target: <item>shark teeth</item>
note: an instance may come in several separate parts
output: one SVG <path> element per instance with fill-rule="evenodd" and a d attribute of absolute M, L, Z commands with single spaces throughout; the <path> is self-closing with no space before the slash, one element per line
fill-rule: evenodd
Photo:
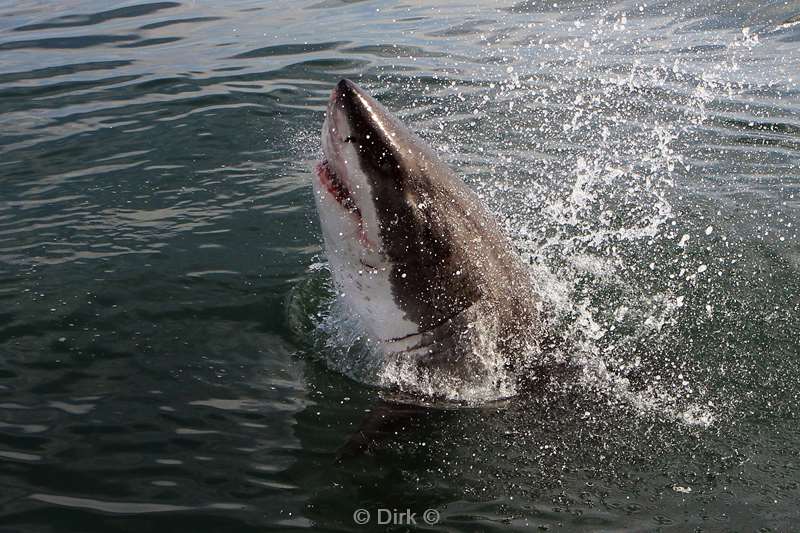
<path fill-rule="evenodd" d="M 361 219 L 361 214 L 348 189 L 344 182 L 332 168 L 327 159 L 325 159 L 316 165 L 316 172 L 321 182 L 333 197 L 343 208 L 356 215 Z"/>

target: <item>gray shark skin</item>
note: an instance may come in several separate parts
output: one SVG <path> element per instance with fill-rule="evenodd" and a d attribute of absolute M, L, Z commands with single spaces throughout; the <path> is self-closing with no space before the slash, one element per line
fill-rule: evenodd
<path fill-rule="evenodd" d="M 473 191 L 426 144 L 356 83 L 343 79 L 332 91 L 322 132 L 324 160 L 318 165 L 314 191 L 334 280 L 350 309 L 358 314 L 369 335 L 386 357 L 400 358 L 421 374 L 435 373 L 457 380 L 470 380 L 485 374 L 491 365 L 520 366 L 526 357 L 538 350 L 543 334 L 542 307 L 527 269 L 513 249 L 513 245 Z"/>

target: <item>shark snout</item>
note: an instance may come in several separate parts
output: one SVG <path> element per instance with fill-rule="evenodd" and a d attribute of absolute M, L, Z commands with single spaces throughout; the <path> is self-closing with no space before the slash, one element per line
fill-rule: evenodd
<path fill-rule="evenodd" d="M 403 128 L 381 104 L 356 83 L 348 79 L 341 79 L 331 92 L 326 115 L 332 133 L 338 133 L 338 142 L 350 143 L 362 150 L 378 145 L 385 150 L 389 149 L 393 142 L 396 130 Z"/>
<path fill-rule="evenodd" d="M 341 79 L 332 90 L 329 103 L 330 106 L 351 106 L 357 98 L 362 98 L 369 97 L 366 92 L 355 83 L 348 79 Z"/>
<path fill-rule="evenodd" d="M 348 144 L 352 143 L 356 138 L 356 130 L 360 127 L 356 118 L 362 115 L 363 107 L 361 100 L 368 95 L 357 85 L 348 79 L 341 79 L 332 90 L 326 111 L 326 116 L 323 126 L 322 137 L 323 151 L 327 159 L 334 170 L 342 175 L 346 174 Z"/>

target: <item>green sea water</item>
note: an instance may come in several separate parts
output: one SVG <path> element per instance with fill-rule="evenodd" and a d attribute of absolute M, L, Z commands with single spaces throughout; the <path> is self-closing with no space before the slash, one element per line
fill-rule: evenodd
<path fill-rule="evenodd" d="M 134 2 L 0 0 L 0 532 L 381 530 L 504 531 L 792 531 L 800 518 L 800 340 L 800 31 L 798 2 L 409 1 L 401 2 L 326 0 Z M 361 345 L 359 325 L 336 300 L 327 269 L 311 187 L 325 105 L 333 85 L 344 76 L 359 82 L 434 146 L 495 213 L 530 267 L 572 371 L 542 378 L 513 398 L 461 407 L 415 407 L 371 435 L 370 450 L 342 458 L 342 448 L 386 407 L 381 387 L 394 379 Z"/>

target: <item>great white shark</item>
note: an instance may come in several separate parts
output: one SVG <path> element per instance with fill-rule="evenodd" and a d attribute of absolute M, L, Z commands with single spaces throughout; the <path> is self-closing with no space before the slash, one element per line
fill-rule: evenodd
<path fill-rule="evenodd" d="M 356 83 L 343 78 L 332 90 L 322 129 L 323 160 L 317 165 L 314 189 L 326 252 L 335 285 L 348 309 L 357 315 L 370 341 L 384 357 L 406 369 L 415 380 L 428 384 L 427 392 L 436 395 L 443 383 L 471 383 L 499 376 L 498 367 L 517 368 L 540 349 L 544 333 L 543 307 L 528 270 L 499 224 L 476 195 L 427 144 Z"/>

